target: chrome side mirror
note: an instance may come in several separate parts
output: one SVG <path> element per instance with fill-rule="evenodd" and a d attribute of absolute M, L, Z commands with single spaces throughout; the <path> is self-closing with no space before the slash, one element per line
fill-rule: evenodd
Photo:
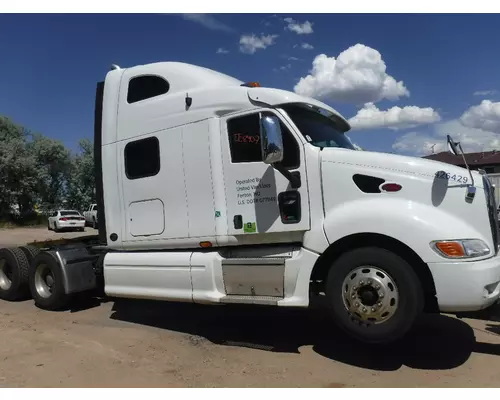
<path fill-rule="evenodd" d="M 280 122 L 276 116 L 261 114 L 260 115 L 260 138 L 262 155 L 262 159 L 265 164 L 273 164 L 281 162 L 283 159 L 284 150 Z"/>

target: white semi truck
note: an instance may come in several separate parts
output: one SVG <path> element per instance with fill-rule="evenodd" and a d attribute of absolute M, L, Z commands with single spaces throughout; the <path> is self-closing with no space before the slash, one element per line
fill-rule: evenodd
<path fill-rule="evenodd" d="M 453 312 L 481 310 L 496 302 L 500 292 L 500 258 L 498 254 L 498 226 L 492 188 L 487 175 L 425 159 L 355 150 L 345 134 L 350 124 L 331 107 L 319 101 L 289 92 L 244 82 L 209 69 L 183 63 L 163 62 L 122 69 L 115 65 L 97 87 L 95 118 L 95 158 L 99 231 L 98 237 L 62 243 L 44 243 L 41 250 L 31 246 L 0 250 L 0 298 L 11 300 L 30 295 L 38 307 L 49 310 L 65 307 L 73 294 L 101 287 L 107 296 L 212 304 L 248 304 L 284 307 L 309 307 L 311 295 L 325 295 L 331 317 L 345 332 L 365 342 L 390 342 L 406 334 L 421 312 Z M 458 151 L 455 143 L 449 140 L 451 151 Z"/>

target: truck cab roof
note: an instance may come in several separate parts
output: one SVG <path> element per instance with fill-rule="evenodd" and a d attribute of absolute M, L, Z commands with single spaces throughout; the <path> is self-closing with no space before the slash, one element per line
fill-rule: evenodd
<path fill-rule="evenodd" d="M 103 144 L 129 139 L 133 136 L 197 121 L 208 118 L 218 117 L 232 113 L 264 106 L 271 107 L 294 103 L 301 104 L 320 109 L 337 123 L 341 131 L 350 130 L 350 124 L 333 108 L 319 101 L 284 90 L 246 85 L 244 81 L 204 67 L 180 62 L 157 62 L 122 69 L 118 68 L 108 72 L 105 82 L 103 120 L 104 124 L 115 128 L 107 131 L 103 138 Z M 143 92 L 149 90 L 157 91 L 154 96 L 146 97 Z M 118 110 L 118 121 L 114 121 L 117 116 L 116 110 Z M 120 127 L 126 126 L 125 131 Z"/>

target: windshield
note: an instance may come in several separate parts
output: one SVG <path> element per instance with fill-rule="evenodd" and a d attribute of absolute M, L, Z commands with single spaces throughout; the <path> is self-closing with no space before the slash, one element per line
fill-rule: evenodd
<path fill-rule="evenodd" d="M 71 211 L 62 211 L 60 212 L 61 216 L 70 216 L 75 215 L 73 216 L 78 216 L 81 214 L 77 211 L 73 211 L 69 210 Z"/>
<path fill-rule="evenodd" d="M 333 147 L 350 149 L 355 150 L 355 148 L 351 142 L 336 126 L 335 122 L 327 117 L 312 109 L 308 109 L 302 106 L 292 105 L 294 106 L 285 106 L 284 109 L 306 139 L 311 144 L 318 147 Z"/>

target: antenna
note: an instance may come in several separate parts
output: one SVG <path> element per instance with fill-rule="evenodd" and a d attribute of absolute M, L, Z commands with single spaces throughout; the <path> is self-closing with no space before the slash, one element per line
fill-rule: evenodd
<path fill-rule="evenodd" d="M 434 149 L 436 145 L 437 144 L 433 144 L 431 147 L 432 154 L 435 154 Z"/>

